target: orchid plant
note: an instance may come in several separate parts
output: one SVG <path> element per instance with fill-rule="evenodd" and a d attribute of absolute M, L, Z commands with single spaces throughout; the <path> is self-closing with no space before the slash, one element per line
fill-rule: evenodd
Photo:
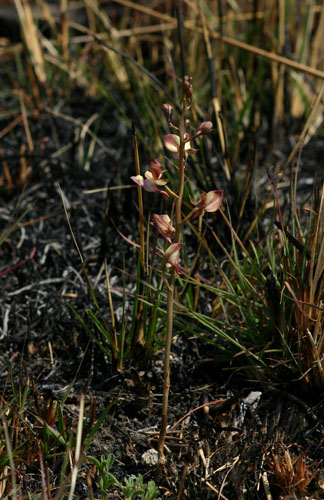
<path fill-rule="evenodd" d="M 149 169 L 142 177 L 139 173 L 131 178 L 139 187 L 149 192 L 159 194 L 175 200 L 175 213 L 173 221 L 168 214 L 154 214 L 151 224 L 164 239 L 168 242 L 169 246 L 162 253 L 164 257 L 164 277 L 167 289 L 167 319 L 164 358 L 164 379 L 161 426 L 158 448 L 159 460 L 159 467 L 165 463 L 164 451 L 167 423 L 168 403 L 170 384 L 170 355 L 173 330 L 173 315 L 174 299 L 176 292 L 176 276 L 186 272 L 180 264 L 180 256 L 184 243 L 182 242 L 183 224 L 188 221 L 199 217 L 200 221 L 205 212 L 215 212 L 221 207 L 223 198 L 223 191 L 213 190 L 206 193 L 201 193 L 199 201 L 189 198 L 193 208 L 189 214 L 183 218 L 183 200 L 185 180 L 185 171 L 187 167 L 187 157 L 198 152 L 192 145 L 193 141 L 200 136 L 208 134 L 213 131 L 213 124 L 209 121 L 202 122 L 195 132 L 191 135 L 185 130 L 185 115 L 192 105 L 193 90 L 190 77 L 184 76 L 183 83 L 181 113 L 177 124 L 175 119 L 173 107 L 169 104 L 163 104 L 163 111 L 168 121 L 169 125 L 176 133 L 167 134 L 164 139 L 165 148 L 177 163 L 179 176 L 177 192 L 173 192 L 167 185 L 168 180 L 163 178 L 164 169 L 156 158 L 149 164 Z"/>

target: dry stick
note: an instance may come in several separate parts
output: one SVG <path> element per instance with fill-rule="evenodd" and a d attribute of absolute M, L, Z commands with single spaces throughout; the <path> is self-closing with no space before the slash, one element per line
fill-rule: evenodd
<path fill-rule="evenodd" d="M 166 434 L 168 407 L 170 384 L 170 357 L 173 328 L 173 312 L 176 274 L 176 270 L 174 266 L 172 270 L 170 283 L 167 286 L 167 315 L 166 338 L 164 357 L 164 380 L 163 389 L 162 412 L 161 425 L 158 446 L 158 460 L 159 466 L 163 466 L 165 462 L 164 453 L 164 446 Z M 175 243 L 179 243 L 181 239 L 182 221 L 182 201 L 184 189 L 184 149 L 185 145 L 184 140 L 184 120 L 186 109 L 186 97 L 184 93 L 182 104 L 182 112 L 180 117 L 179 130 L 180 141 L 179 156 L 179 184 L 178 197 L 176 201 L 176 226 Z"/>

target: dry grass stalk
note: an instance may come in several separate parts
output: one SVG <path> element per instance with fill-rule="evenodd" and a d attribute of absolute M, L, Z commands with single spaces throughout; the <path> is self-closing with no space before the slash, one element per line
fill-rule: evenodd
<path fill-rule="evenodd" d="M 32 11 L 30 5 L 28 1 L 23 2 L 20 0 L 15 0 L 15 3 L 19 19 L 24 36 L 25 42 L 27 46 L 30 53 L 32 63 L 38 80 L 41 84 L 45 84 L 47 80 L 46 76 L 45 65 L 37 31 L 35 24 L 33 20 Z"/>
<path fill-rule="evenodd" d="M 252 53 L 256 55 L 281 64 L 299 71 L 324 79 L 324 72 L 318 69 L 282 56 L 276 54 L 240 41 L 228 36 L 222 36 L 222 34 L 217 32 L 209 23 L 210 36 L 217 40 L 221 40 L 226 44 L 233 46 Z M 157 11 L 142 6 L 128 0 L 115 0 L 121 4 L 127 6 L 156 18 L 163 20 L 174 25 L 175 30 L 177 27 L 177 19 L 167 14 L 163 14 Z M 203 28 L 192 23 L 192 20 L 185 20 L 183 24 L 184 29 L 187 29 L 194 32 L 203 34 Z M 314 8 L 310 11 L 315 12 Z"/>
<path fill-rule="evenodd" d="M 223 122 L 221 118 L 221 108 L 219 96 L 217 91 L 217 95 L 213 95 L 213 99 L 212 100 L 213 104 L 214 112 L 216 119 L 218 133 L 221 146 L 222 152 L 224 159 L 224 167 L 226 176 L 229 181 L 231 177 L 231 166 L 230 161 L 227 150 L 226 139 Z M 206 48 L 207 54 L 207 58 L 211 61 L 213 60 L 213 56 L 209 37 L 209 33 L 207 27 L 207 22 L 202 10 L 201 11 L 201 19 L 203 28 L 203 32 Z M 213 75 L 210 76 L 213 78 Z M 216 85 L 215 88 L 216 91 Z"/>
<path fill-rule="evenodd" d="M 273 129 L 274 131 L 278 124 L 283 122 L 284 117 L 284 82 L 285 66 L 274 62 L 272 64 L 272 77 L 275 91 L 274 102 Z M 279 22 L 278 45 L 277 49 L 279 53 L 283 53 L 284 48 L 285 44 L 285 28 L 286 24 L 285 13 L 285 0 L 279 0 L 279 7 L 278 11 L 279 17 Z"/>
<path fill-rule="evenodd" d="M 69 58 L 68 45 L 69 41 L 68 24 L 67 16 L 68 0 L 60 0 L 60 6 L 61 28 L 61 42 L 63 57 L 64 62 L 68 62 Z"/>
<path fill-rule="evenodd" d="M 315 2 L 312 0 L 308 0 L 306 7 L 306 11 L 304 16 L 300 18 L 304 25 L 298 27 L 294 26 L 290 27 L 296 32 L 296 39 L 294 59 L 299 61 L 304 64 L 305 64 L 308 58 L 310 51 L 311 34 L 313 29 L 314 21 L 314 10 L 311 8 Z M 305 107 L 302 93 L 300 89 L 302 88 L 304 92 L 310 93 L 310 89 L 304 86 L 304 82 L 302 82 L 302 86 L 294 85 L 292 89 L 291 102 L 291 114 L 296 117 L 302 117 L 305 111 Z M 298 15 L 293 18 L 298 20 Z M 297 4 L 295 9 L 298 9 Z"/>
<path fill-rule="evenodd" d="M 36 2 L 43 15 L 43 17 L 49 25 L 53 34 L 57 37 L 57 31 L 55 21 L 52 14 L 50 7 L 47 3 L 46 0 L 36 0 Z"/>
<path fill-rule="evenodd" d="M 322 106 L 321 101 L 324 91 L 324 82 L 322 82 L 321 88 L 319 93 L 317 96 L 313 106 L 301 133 L 294 147 L 285 163 L 285 166 L 289 165 L 292 160 L 300 148 L 300 146 L 306 142 L 311 138 L 311 134 L 314 133 L 314 125 L 316 121 L 319 114 L 323 113 L 323 104 Z"/>
<path fill-rule="evenodd" d="M 313 37 L 313 43 L 311 48 L 310 65 L 317 68 L 322 59 L 324 42 L 324 3 L 322 6 L 318 6 L 320 10 L 320 17 L 316 31 Z"/>
<path fill-rule="evenodd" d="M 97 3 L 93 0 L 86 0 L 86 4 L 88 9 L 92 11 L 94 14 L 103 25 L 106 31 L 105 38 L 107 42 L 112 44 L 116 49 L 120 50 L 120 44 L 118 40 L 118 34 L 117 30 L 113 27 L 109 18 L 107 14 L 103 10 L 98 7 Z M 106 54 L 108 66 L 111 68 L 111 75 L 115 75 L 114 76 L 122 87 L 129 89 L 128 77 L 123 63 L 121 63 L 121 59 L 119 55 L 115 52 L 109 51 L 101 47 Z"/>
<path fill-rule="evenodd" d="M 28 120 L 24 101 L 23 92 L 19 92 L 19 96 L 21 111 L 25 132 L 29 150 L 30 154 L 34 150 L 34 146 Z"/>

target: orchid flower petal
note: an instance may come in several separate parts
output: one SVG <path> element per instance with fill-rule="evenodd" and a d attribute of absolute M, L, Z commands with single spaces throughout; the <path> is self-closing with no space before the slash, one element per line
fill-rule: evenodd
<path fill-rule="evenodd" d="M 173 266 L 175 269 L 178 274 L 179 272 L 179 262 L 180 252 L 181 248 L 185 245 L 182 243 L 172 243 L 168 248 L 165 253 L 166 263 L 167 267 Z"/>
<path fill-rule="evenodd" d="M 221 207 L 223 199 L 223 190 L 214 190 L 216 191 L 211 191 L 207 193 L 203 192 L 201 194 L 200 200 L 196 201 L 190 197 L 190 201 L 195 207 L 193 210 L 193 215 L 190 220 L 193 220 L 199 216 L 204 215 L 205 211 L 208 212 L 215 212 Z"/>
<path fill-rule="evenodd" d="M 160 178 L 162 176 L 163 172 L 163 168 L 159 161 L 155 158 L 154 159 L 154 160 L 150 162 L 150 167 L 149 165 L 151 175 L 153 176 L 154 180 L 156 180 Z"/>
<path fill-rule="evenodd" d="M 180 145 L 180 137 L 174 134 L 167 134 L 164 138 L 164 144 L 167 150 L 171 152 L 172 153 L 178 153 Z"/>
<path fill-rule="evenodd" d="M 216 191 L 211 191 L 206 194 L 205 198 L 204 209 L 208 212 L 214 212 L 216 211 L 221 207 L 223 199 L 223 191 L 221 190 L 214 190 Z"/>
<path fill-rule="evenodd" d="M 143 187 L 146 191 L 151 192 L 158 192 L 157 188 L 156 187 L 155 182 L 150 179 L 146 179 L 145 178 Z"/>
<path fill-rule="evenodd" d="M 154 184 L 157 186 L 165 186 L 168 182 L 168 180 L 166 179 L 158 179 L 160 180 L 156 180 Z"/>
<path fill-rule="evenodd" d="M 142 187 L 144 187 L 144 180 L 142 176 L 140 175 L 136 176 L 131 176 L 131 180 L 137 184 Z"/>
<path fill-rule="evenodd" d="M 144 175 L 145 175 L 146 180 L 150 181 L 153 184 L 157 186 L 163 186 L 167 184 L 168 182 L 168 180 L 167 179 L 155 178 L 153 174 L 149 171 L 146 171 Z"/>
<path fill-rule="evenodd" d="M 144 182 L 143 186 L 142 186 L 147 192 L 156 193 L 162 194 L 168 198 L 169 198 L 169 194 L 165 191 L 160 190 L 157 186 L 157 183 L 160 183 L 162 187 L 165 183 L 166 185 L 167 181 L 152 181 L 149 179 L 145 179 Z"/>

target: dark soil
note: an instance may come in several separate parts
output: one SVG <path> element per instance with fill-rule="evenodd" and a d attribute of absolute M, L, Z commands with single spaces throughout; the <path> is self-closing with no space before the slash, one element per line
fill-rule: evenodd
<path fill-rule="evenodd" d="M 123 287 L 121 269 L 125 258 L 127 272 L 136 272 L 136 255 L 132 246 L 124 241 L 111 223 L 111 219 L 125 236 L 137 240 L 136 189 L 112 191 L 106 228 L 104 222 L 106 193 L 85 194 L 89 190 L 117 184 L 128 184 L 133 171 L 132 144 L 131 135 L 115 117 L 108 108 L 99 135 L 105 146 L 96 145 L 88 172 L 83 169 L 84 152 L 82 140 L 77 138 L 75 125 L 44 110 L 29 122 L 35 146 L 34 153 L 24 156 L 29 170 L 27 185 L 19 186 L 22 164 L 20 144 L 26 141 L 23 124 L 15 126 L 14 134 L 6 134 L 2 141 L 2 177 L 0 219 L 1 231 L 27 210 L 15 231 L 8 235 L 0 249 L 1 330 L 0 378 L 5 398 L 10 399 L 11 389 L 8 380 L 8 359 L 12 359 L 17 380 L 33 382 L 40 398 L 50 397 L 60 401 L 73 381 L 64 409 L 69 423 L 75 425 L 77 418 L 77 407 L 81 391 L 86 394 L 86 409 L 95 408 L 96 419 L 109 404 L 111 408 L 87 453 L 98 457 L 113 452 L 116 458 L 112 471 L 120 480 L 132 474 L 142 474 L 146 483 L 153 478 L 160 489 L 160 498 L 176 499 L 183 485 L 183 498 L 266 499 L 269 487 L 273 498 L 324 498 L 323 466 L 302 494 L 300 484 L 290 489 L 279 488 L 281 478 L 273 473 L 277 456 L 284 470 L 284 449 L 289 449 L 295 471 L 303 458 L 307 470 L 314 471 L 323 458 L 324 402 L 320 394 L 304 394 L 298 384 L 264 375 L 259 380 L 251 379 L 216 363 L 217 353 L 200 340 L 181 334 L 174 342 L 172 350 L 172 367 L 169 421 L 172 430 L 167 439 L 167 466 L 160 476 L 154 465 L 144 463 L 143 453 L 157 446 L 162 400 L 162 352 L 157 352 L 148 366 L 140 367 L 133 359 L 121 373 L 114 371 L 97 346 L 92 342 L 69 308 L 68 303 L 86 320 L 85 309 L 94 309 L 82 272 L 80 259 L 73 242 L 62 206 L 58 183 L 61 187 L 73 229 L 100 303 L 108 313 L 105 278 L 102 264 L 104 255 L 108 263 L 117 318 L 120 322 Z M 60 113 L 80 119 L 84 123 L 100 104 L 78 100 L 60 107 Z M 87 498 L 91 487 L 95 498 L 101 498 L 96 477 L 86 479 L 90 466 L 85 462 L 81 470 L 75 498 Z M 22 494 L 41 492 L 39 465 L 25 466 Z M 6 164 L 13 179 L 12 187 L 5 182 L 3 175 Z M 53 496 L 60 468 L 60 463 L 52 473 Z M 68 144 L 70 149 L 57 156 L 56 152 Z M 313 147 L 308 165 L 311 170 L 315 152 Z M 134 282 L 127 280 L 128 289 L 134 292 Z M 1 130 L 9 124 L 11 120 L 2 120 Z M 209 402 L 209 406 L 196 410 L 199 406 Z M 112 491 L 110 498 L 120 498 Z"/>

